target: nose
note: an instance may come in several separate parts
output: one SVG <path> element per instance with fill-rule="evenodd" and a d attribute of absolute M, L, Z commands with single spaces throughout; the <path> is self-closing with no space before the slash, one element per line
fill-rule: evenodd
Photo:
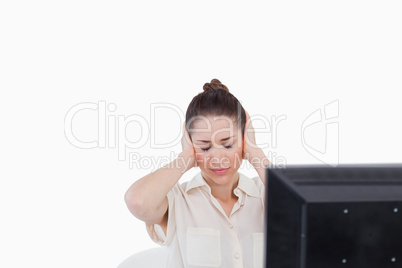
<path fill-rule="evenodd" d="M 225 162 L 226 157 L 225 148 L 214 148 L 211 152 L 210 164 L 211 168 L 220 168 L 226 166 L 227 166 L 227 159 Z"/>
<path fill-rule="evenodd" d="M 226 155 L 225 148 L 222 146 L 217 147 L 219 146 L 216 147 L 215 146 L 211 152 L 213 157 L 216 157 L 220 159 L 221 158 L 225 156 Z"/>

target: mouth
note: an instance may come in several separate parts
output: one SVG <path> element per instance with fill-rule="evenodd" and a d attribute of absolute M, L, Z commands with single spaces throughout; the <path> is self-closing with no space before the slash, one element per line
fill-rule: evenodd
<path fill-rule="evenodd" d="M 226 173 L 229 169 L 230 168 L 220 168 L 218 169 L 210 169 L 216 174 L 221 175 Z"/>

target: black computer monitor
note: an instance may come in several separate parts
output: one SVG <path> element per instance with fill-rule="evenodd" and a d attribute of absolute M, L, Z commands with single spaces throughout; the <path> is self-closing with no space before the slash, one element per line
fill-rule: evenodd
<path fill-rule="evenodd" d="M 267 205 L 265 237 L 265 268 L 387 268 L 402 267 L 402 165 L 350 165 L 337 167 L 311 166 L 289 166 L 285 168 L 267 167 L 266 199 Z"/>

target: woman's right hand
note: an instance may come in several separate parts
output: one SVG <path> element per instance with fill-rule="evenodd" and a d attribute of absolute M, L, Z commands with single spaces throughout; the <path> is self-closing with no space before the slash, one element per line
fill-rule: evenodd
<path fill-rule="evenodd" d="M 183 131 L 183 135 L 181 141 L 182 148 L 182 152 L 179 155 L 179 161 L 183 161 L 182 164 L 184 164 L 184 172 L 185 172 L 192 168 L 197 166 L 197 163 L 195 155 L 195 150 L 191 139 L 186 127 L 186 125 L 184 122 Z"/>

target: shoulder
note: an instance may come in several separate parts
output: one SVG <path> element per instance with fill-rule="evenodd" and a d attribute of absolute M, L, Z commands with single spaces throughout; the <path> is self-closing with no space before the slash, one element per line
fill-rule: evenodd
<path fill-rule="evenodd" d="M 240 179 L 247 180 L 251 180 L 255 185 L 259 186 L 264 185 L 259 176 L 251 177 L 248 176 L 240 172 L 238 172 L 240 177 Z"/>
<path fill-rule="evenodd" d="M 256 177 L 252 177 L 251 179 L 255 184 L 258 188 L 265 188 L 265 184 L 264 184 L 259 176 L 254 176 Z"/>
<path fill-rule="evenodd" d="M 265 194 L 265 186 L 261 180 L 259 176 L 252 177 L 250 178 L 247 176 L 239 172 L 239 187 L 243 189 L 248 194 L 252 196 L 263 198 L 264 198 Z"/>
<path fill-rule="evenodd" d="M 205 186 L 207 185 L 205 181 L 202 177 L 201 172 L 198 172 L 198 173 L 194 175 L 192 179 L 188 181 L 180 183 L 179 182 L 171 189 L 170 194 L 174 195 L 175 196 L 183 196 L 188 192 L 193 189 Z"/>

